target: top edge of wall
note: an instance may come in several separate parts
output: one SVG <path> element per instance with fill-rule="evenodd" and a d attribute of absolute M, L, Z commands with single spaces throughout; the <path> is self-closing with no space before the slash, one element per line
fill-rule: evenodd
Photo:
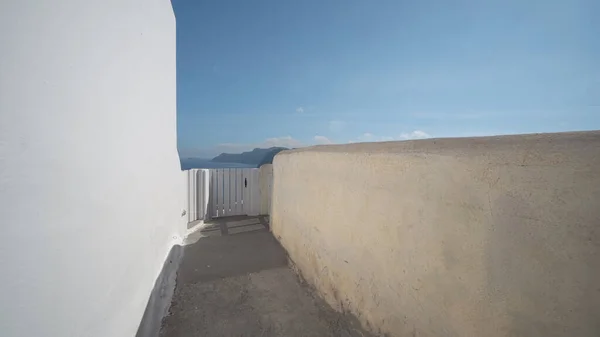
<path fill-rule="evenodd" d="M 305 152 L 346 153 L 412 153 L 416 152 L 434 154 L 459 154 L 464 151 L 475 154 L 530 148 L 541 148 L 559 150 L 563 149 L 571 151 L 580 143 L 582 149 L 592 146 L 600 149 L 600 130 L 572 132 L 527 134 L 453 138 L 432 138 L 416 140 L 377 142 L 372 142 L 329 145 L 320 145 L 283 151 L 278 153 L 276 157 Z"/>

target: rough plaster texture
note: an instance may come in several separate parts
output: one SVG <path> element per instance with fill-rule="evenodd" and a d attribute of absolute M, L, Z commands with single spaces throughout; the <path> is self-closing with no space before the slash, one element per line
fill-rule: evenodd
<path fill-rule="evenodd" d="M 269 214 L 270 208 L 272 189 L 272 183 L 273 171 L 272 164 L 262 164 L 259 169 L 260 199 L 260 214 L 265 215 Z"/>
<path fill-rule="evenodd" d="M 600 132 L 587 132 L 458 139 L 436 139 L 416 141 L 327 146 L 282 152 L 275 157 L 271 220 L 272 230 L 306 279 L 334 307 L 356 314 L 364 325 L 379 333 L 394 336 L 589 336 L 600 336 L 600 151 Z"/>
<path fill-rule="evenodd" d="M 185 202 L 185 176 L 180 170 L 176 146 L 176 75 L 175 20 L 169 0 L 60 0 L 56 1 L 29 0 L 25 1 L 0 1 L 0 263 L 2 285 L 0 292 L 0 335 L 9 337 L 50 336 L 130 337 L 135 335 L 156 278 L 171 247 L 185 228 L 185 218 L 181 217 Z"/>

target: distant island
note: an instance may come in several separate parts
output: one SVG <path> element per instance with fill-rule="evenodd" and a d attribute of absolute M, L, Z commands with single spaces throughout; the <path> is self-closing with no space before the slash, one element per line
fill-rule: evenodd
<path fill-rule="evenodd" d="M 288 150 L 288 148 L 282 147 L 270 147 L 272 148 L 264 149 L 256 148 L 251 151 L 247 152 L 243 152 L 240 154 L 234 154 L 222 153 L 211 160 L 212 162 L 227 163 L 237 163 L 250 165 L 254 165 L 258 167 L 264 164 L 271 164 L 275 155 L 280 152 L 284 150 Z"/>

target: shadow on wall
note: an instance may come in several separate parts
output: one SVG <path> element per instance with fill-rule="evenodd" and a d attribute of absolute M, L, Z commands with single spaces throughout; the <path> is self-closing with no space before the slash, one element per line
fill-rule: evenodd
<path fill-rule="evenodd" d="M 175 288 L 177 271 L 182 260 L 184 252 L 184 247 L 180 245 L 174 245 L 171 249 L 163 266 L 159 275 L 156 280 L 148 302 L 137 332 L 135 337 L 154 337 L 159 335 L 162 318 L 167 315 L 170 304 Z"/>

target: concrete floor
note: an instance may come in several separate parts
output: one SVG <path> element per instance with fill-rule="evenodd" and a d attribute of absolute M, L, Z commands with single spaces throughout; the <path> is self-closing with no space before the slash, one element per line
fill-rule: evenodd
<path fill-rule="evenodd" d="M 168 316 L 163 319 L 161 337 L 222 336 L 313 336 L 317 337 L 336 336 L 370 336 L 359 328 L 356 320 L 333 311 L 325 302 L 315 297 L 288 266 L 286 253 L 269 232 L 267 219 L 263 217 L 234 217 L 224 218 L 204 226 L 198 231 L 188 236 L 183 259 L 177 275 L 177 284 Z"/>

